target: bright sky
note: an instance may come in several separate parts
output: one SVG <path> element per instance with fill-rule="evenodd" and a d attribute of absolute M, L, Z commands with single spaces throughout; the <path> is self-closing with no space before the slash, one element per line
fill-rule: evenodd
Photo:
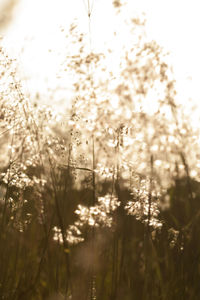
<path fill-rule="evenodd" d="M 26 83 L 28 88 L 36 89 L 45 93 L 45 89 L 49 86 L 56 86 L 57 83 L 56 74 L 59 70 L 60 60 L 62 56 L 56 54 L 60 52 L 63 55 L 64 44 L 63 36 L 60 31 L 60 26 L 67 27 L 76 17 L 81 30 L 88 31 L 88 20 L 86 10 L 86 6 L 87 0 L 22 0 L 15 15 L 15 19 L 7 34 L 7 40 L 9 47 L 19 58 L 23 66 L 24 77 L 27 77 Z M 195 103 L 200 102 L 199 87 L 199 81 L 200 59 L 199 60 L 200 46 L 199 30 L 200 26 L 199 9 L 199 0 L 128 0 L 133 9 L 139 12 L 144 11 L 147 17 L 147 27 L 149 34 L 168 50 L 172 52 L 172 60 L 176 77 L 178 82 L 178 91 L 184 102 L 187 101 L 188 95 L 192 97 Z M 94 46 L 101 47 L 104 41 L 108 41 L 113 29 L 121 24 L 113 24 L 112 17 L 113 11 L 112 4 L 112 0 L 89 0 L 93 3 L 92 22 L 92 28 L 93 32 L 92 41 Z M 24 52 L 18 56 L 19 48 L 25 47 Z M 49 48 L 53 51 L 48 52 Z"/>

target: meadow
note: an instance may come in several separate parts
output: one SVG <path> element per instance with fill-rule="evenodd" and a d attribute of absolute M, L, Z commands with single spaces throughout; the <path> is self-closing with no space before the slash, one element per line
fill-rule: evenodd
<path fill-rule="evenodd" d="M 70 108 L 59 114 L 53 108 L 42 105 L 37 99 L 30 100 L 23 89 L 23 83 L 17 71 L 18 62 L 8 56 L 5 47 L 0 46 L 0 162 L 0 299 L 19 300 L 65 299 L 82 300 L 154 300 L 198 300 L 200 296 L 200 266 L 199 262 L 200 250 L 200 183 L 199 131 L 193 128 L 184 107 L 177 103 L 176 82 L 168 58 L 168 54 L 155 41 L 149 40 L 145 32 L 145 22 L 139 17 L 126 21 L 129 43 L 120 45 L 120 55 L 115 55 L 116 48 L 108 48 L 102 53 L 94 52 L 87 38 L 76 25 L 72 24 L 66 36 L 69 47 L 63 66 L 63 72 L 69 71 L 72 79 L 72 96 Z M 120 13 L 119 1 L 113 1 L 118 17 Z M 115 61 L 110 64 L 114 56 Z"/>

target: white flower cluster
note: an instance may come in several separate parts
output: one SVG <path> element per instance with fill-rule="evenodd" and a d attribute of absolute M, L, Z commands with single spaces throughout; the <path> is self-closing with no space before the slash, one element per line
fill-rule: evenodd
<path fill-rule="evenodd" d="M 162 227 L 162 222 L 158 220 L 159 213 L 158 204 L 155 202 L 149 203 L 148 199 L 144 199 L 146 200 L 140 200 L 135 202 L 131 201 L 128 202 L 125 208 L 128 212 L 128 214 L 133 215 L 135 216 L 137 220 L 140 220 L 144 222 L 145 223 L 147 223 L 154 228 L 158 228 Z"/>
<path fill-rule="evenodd" d="M 78 226 L 80 226 L 79 222 L 75 222 L 75 224 L 69 226 L 65 233 L 65 237 L 64 237 L 66 241 L 70 244 L 76 244 L 85 240 L 81 237 L 81 233 L 82 234 Z M 59 243 L 59 244 L 63 244 L 63 236 L 60 228 L 56 226 L 54 226 L 53 229 L 53 240 Z"/>
<path fill-rule="evenodd" d="M 63 244 L 63 237 L 61 231 L 61 229 L 56 226 L 54 226 L 53 231 L 54 232 L 53 239 L 54 241 L 58 241 L 59 243 Z"/>
<path fill-rule="evenodd" d="M 117 198 L 110 195 L 106 195 L 106 196 L 98 198 L 98 204 L 94 206 L 89 207 L 89 208 L 82 205 L 78 205 L 78 209 L 74 212 L 79 216 L 80 221 L 84 224 L 88 224 L 88 225 L 97 227 L 101 225 L 111 227 L 112 223 L 112 218 L 111 214 L 120 204 L 120 203 Z"/>
<path fill-rule="evenodd" d="M 25 165 L 21 163 L 13 163 L 6 171 L 6 172 L 1 173 L 2 180 L 5 184 L 10 186 L 14 186 L 17 188 L 23 189 L 29 186 L 39 185 L 44 186 L 46 182 L 46 181 L 47 180 L 38 178 L 35 176 L 32 177 L 34 178 L 31 178 L 25 173 L 27 168 L 26 165 Z"/>
<path fill-rule="evenodd" d="M 2 177 L 3 177 L 3 181 L 4 183 L 9 185 L 10 186 L 14 186 L 17 188 L 23 189 L 26 187 L 31 186 L 33 185 L 33 181 L 23 172 L 18 170 L 16 170 L 12 168 L 13 169 L 8 169 L 6 173 L 1 173 Z"/>
<path fill-rule="evenodd" d="M 98 204 L 94 206 L 88 207 L 82 205 L 78 205 L 78 209 L 74 212 L 79 216 L 79 220 L 77 221 L 67 229 L 65 239 L 71 244 L 76 244 L 85 240 L 84 239 L 81 235 L 82 235 L 81 228 L 85 225 L 96 227 L 103 226 L 111 227 L 112 223 L 112 217 L 111 213 L 116 210 L 120 203 L 117 198 L 110 195 L 106 195 L 106 196 L 98 198 Z M 53 236 L 53 240 L 58 242 L 62 244 L 63 242 L 63 238 L 62 234 L 61 229 L 56 226 L 53 229 L 54 234 Z"/>
<path fill-rule="evenodd" d="M 67 231 L 67 238 L 66 236 L 67 241 L 71 244 L 76 244 L 85 240 L 83 239 L 85 238 L 81 237 L 81 235 L 82 234 L 79 228 L 78 229 L 79 222 L 75 222 L 75 224 L 69 226 L 69 229 Z"/>
<path fill-rule="evenodd" d="M 156 229 L 157 228 L 161 228 L 162 226 L 162 222 L 158 219 L 160 211 L 159 210 L 159 203 L 160 191 L 156 191 L 155 186 L 155 182 L 152 183 L 151 184 L 149 178 L 140 180 L 138 176 L 135 175 L 134 180 L 135 185 L 132 189 L 133 200 L 128 202 L 125 208 L 127 210 L 128 214 L 135 216 L 137 220 L 139 220 L 143 222 Z M 151 187 L 149 186 L 152 185 Z"/>

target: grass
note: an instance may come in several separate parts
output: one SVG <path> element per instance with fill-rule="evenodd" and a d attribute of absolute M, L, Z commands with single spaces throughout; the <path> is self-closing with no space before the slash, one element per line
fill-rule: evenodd
<path fill-rule="evenodd" d="M 7 57 L 5 49 L 0 48 L 1 77 L 0 81 L 1 93 L 0 137 L 3 150 L 1 154 L 0 243 L 0 299 L 19 300 L 61 299 L 86 300 L 90 299 L 113 300 L 123 299 L 128 300 L 138 299 L 147 300 L 199 299 L 200 294 L 199 285 L 200 274 L 199 259 L 200 252 L 199 231 L 199 203 L 200 189 L 199 182 L 197 134 L 191 127 L 182 110 L 176 103 L 175 81 L 172 76 L 163 51 L 154 41 L 149 41 L 141 34 L 144 24 L 131 20 L 130 40 L 134 31 L 138 38 L 134 35 L 135 47 L 123 48 L 119 60 L 121 64 L 120 71 L 115 81 L 106 64 L 106 55 L 85 49 L 85 37 L 72 26 L 69 33 L 77 43 L 77 55 L 69 56 L 71 60 L 66 59 L 66 64 L 74 75 L 72 106 L 66 115 L 56 116 L 53 111 L 39 105 L 32 105 L 23 92 L 21 81 L 17 79 L 15 61 Z M 147 110 L 152 105 L 154 112 Z"/>

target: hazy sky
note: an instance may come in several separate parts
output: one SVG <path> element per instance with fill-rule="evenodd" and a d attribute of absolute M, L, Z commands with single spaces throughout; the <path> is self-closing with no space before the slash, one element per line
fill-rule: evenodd
<path fill-rule="evenodd" d="M 88 31 L 88 20 L 85 6 L 87 2 L 86 0 L 21 0 L 16 12 L 14 20 L 7 34 L 10 48 L 16 53 L 24 43 L 27 49 L 19 57 L 24 67 L 24 74 L 32 79 L 26 82 L 31 86 L 35 86 L 36 90 L 44 88 L 44 80 L 48 79 L 51 83 L 55 82 L 55 74 L 58 69 L 59 62 L 59 58 L 48 52 L 48 49 L 53 49 L 54 53 L 62 52 L 63 42 L 60 31 L 60 26 L 66 27 L 72 22 L 74 18 L 77 18 L 80 28 L 84 31 Z M 147 27 L 149 34 L 168 50 L 172 52 L 172 60 L 178 84 L 179 93 L 182 94 L 184 101 L 190 94 L 196 103 L 200 99 L 198 90 L 199 80 L 200 61 L 199 57 L 200 49 L 199 27 L 200 29 L 199 6 L 199 0 L 128 0 L 131 5 L 133 10 L 140 12 L 145 11 L 147 18 Z M 112 16 L 113 12 L 112 4 L 112 0 L 93 0 L 92 26 L 94 35 L 93 44 L 100 47 L 104 41 L 108 40 L 113 28 L 121 25 L 119 24 L 113 24 Z"/>

